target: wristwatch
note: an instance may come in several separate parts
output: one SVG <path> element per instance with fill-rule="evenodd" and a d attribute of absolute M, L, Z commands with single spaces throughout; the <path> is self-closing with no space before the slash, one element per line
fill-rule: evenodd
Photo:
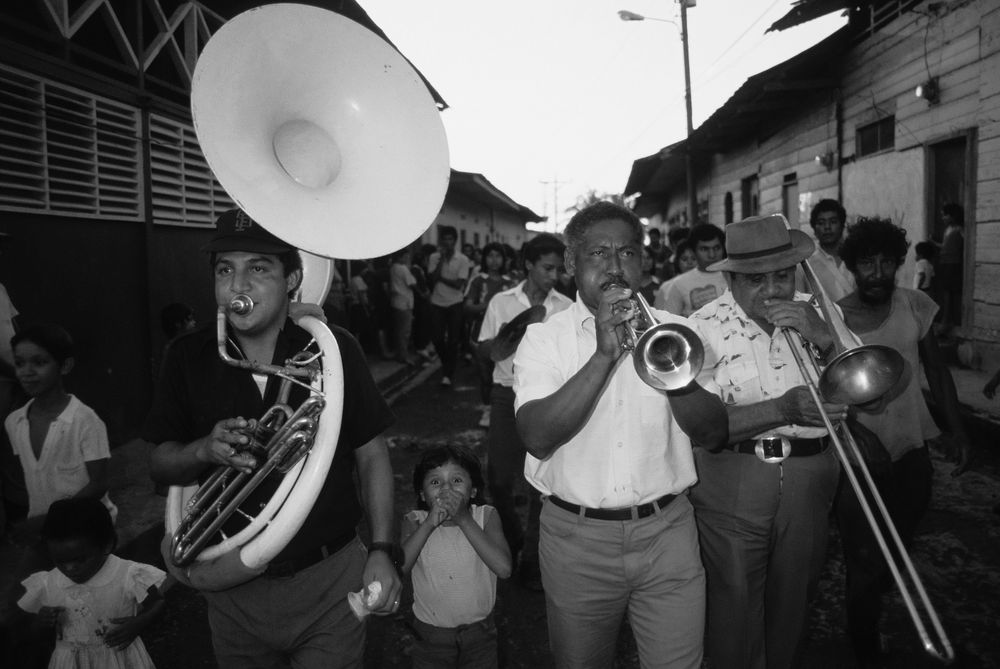
<path fill-rule="evenodd" d="M 368 547 L 368 553 L 379 551 L 385 553 L 390 559 L 397 572 L 401 572 L 404 561 L 404 556 L 400 544 L 392 542 L 372 542 Z"/>

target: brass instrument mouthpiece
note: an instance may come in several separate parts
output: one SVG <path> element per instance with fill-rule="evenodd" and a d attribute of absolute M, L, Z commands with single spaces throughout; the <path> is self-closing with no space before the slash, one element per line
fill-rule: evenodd
<path fill-rule="evenodd" d="M 233 297 L 228 306 L 229 311 L 237 315 L 246 315 L 252 312 L 255 305 L 251 297 L 244 294 L 240 294 Z"/>

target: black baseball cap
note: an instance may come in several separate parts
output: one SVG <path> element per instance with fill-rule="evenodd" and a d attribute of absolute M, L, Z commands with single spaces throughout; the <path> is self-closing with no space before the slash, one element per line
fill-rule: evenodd
<path fill-rule="evenodd" d="M 202 250 L 206 252 L 215 252 L 234 251 L 273 254 L 280 254 L 296 249 L 269 232 L 242 210 L 236 208 L 227 211 L 218 217 L 216 221 L 216 234 Z"/>

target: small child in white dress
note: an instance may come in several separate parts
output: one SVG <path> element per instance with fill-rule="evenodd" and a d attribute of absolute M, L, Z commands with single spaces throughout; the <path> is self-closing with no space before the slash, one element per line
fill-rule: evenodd
<path fill-rule="evenodd" d="M 456 667 L 494 668 L 498 665 L 497 636 L 492 614 L 496 596 L 496 579 L 510 577 L 511 557 L 497 512 L 492 506 L 472 504 L 484 486 L 480 465 L 477 458 L 467 449 L 456 446 L 444 446 L 428 450 L 415 468 L 413 479 L 419 508 L 405 515 L 403 525 L 404 573 L 411 571 L 414 593 L 414 628 L 419 638 L 411 656 L 414 669 Z"/>
<path fill-rule="evenodd" d="M 35 623 L 41 627 L 54 629 L 56 634 L 55 648 L 48 664 L 49 669 L 145 669 L 155 667 L 138 634 L 157 617 L 164 605 L 159 588 L 167 574 L 152 566 L 121 559 L 112 554 L 117 539 L 109 512 L 100 501 L 93 499 L 66 499 L 54 502 L 48 511 L 42 533 L 56 568 L 46 572 L 36 572 L 22 582 L 26 592 L 18 601 L 18 607 L 35 616 Z"/>

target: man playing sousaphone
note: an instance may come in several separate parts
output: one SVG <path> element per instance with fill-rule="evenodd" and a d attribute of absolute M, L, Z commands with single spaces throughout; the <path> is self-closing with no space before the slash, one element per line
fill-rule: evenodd
<path fill-rule="evenodd" d="M 708 267 L 711 271 L 724 271 L 730 290 L 690 316 L 700 326 L 706 342 L 705 363 L 698 381 L 721 396 L 728 412 L 729 442 L 721 451 L 695 450 L 699 481 L 690 494 L 696 513 L 708 587 L 706 652 L 713 666 L 729 669 L 744 667 L 778 669 L 795 666 L 807 626 L 808 607 L 824 562 L 830 509 L 837 486 L 839 466 L 828 440 L 820 410 L 809 393 L 790 347 L 792 340 L 803 355 L 829 356 L 834 348 L 834 338 L 817 311 L 795 287 L 796 265 L 814 252 L 814 242 L 799 230 L 788 230 L 782 215 L 751 217 L 726 227 L 727 259 Z M 847 406 L 826 404 L 822 407 L 833 421 L 846 417 Z M 795 329 L 802 338 L 785 338 L 783 328 Z M 813 351 L 807 351 L 802 339 L 812 344 Z"/>
<path fill-rule="evenodd" d="M 344 404 L 339 440 L 327 477 L 300 530 L 257 577 L 223 591 L 205 593 L 215 653 L 220 667 L 334 667 L 361 666 L 366 628 L 350 611 L 346 595 L 378 580 L 383 590 L 370 607 L 375 614 L 397 611 L 401 586 L 393 561 L 393 476 L 383 433 L 394 418 L 375 385 L 357 342 L 343 329 L 331 325 L 343 362 Z M 279 378 L 226 364 L 219 357 L 214 326 L 179 337 L 169 347 L 142 437 L 156 445 L 151 458 L 151 476 L 160 483 L 185 485 L 201 479 L 221 464 L 247 472 L 260 463 L 244 449 L 248 443 L 246 427 L 277 402 Z M 241 210 L 230 210 L 216 220 L 217 232 L 205 249 L 210 255 L 217 304 L 227 309 L 228 355 L 258 363 L 280 365 L 307 346 L 311 337 L 289 319 L 290 298 L 303 278 L 299 251 L 267 232 Z M 356 469 L 372 540 L 366 552 L 355 531 L 363 510 L 353 479 Z M 245 503 L 246 509 L 265 503 L 274 489 L 270 478 Z M 237 295 L 250 297 L 254 308 L 240 315 L 227 307 Z M 307 390 L 293 386 L 288 403 L 293 409 L 306 397 Z"/>

